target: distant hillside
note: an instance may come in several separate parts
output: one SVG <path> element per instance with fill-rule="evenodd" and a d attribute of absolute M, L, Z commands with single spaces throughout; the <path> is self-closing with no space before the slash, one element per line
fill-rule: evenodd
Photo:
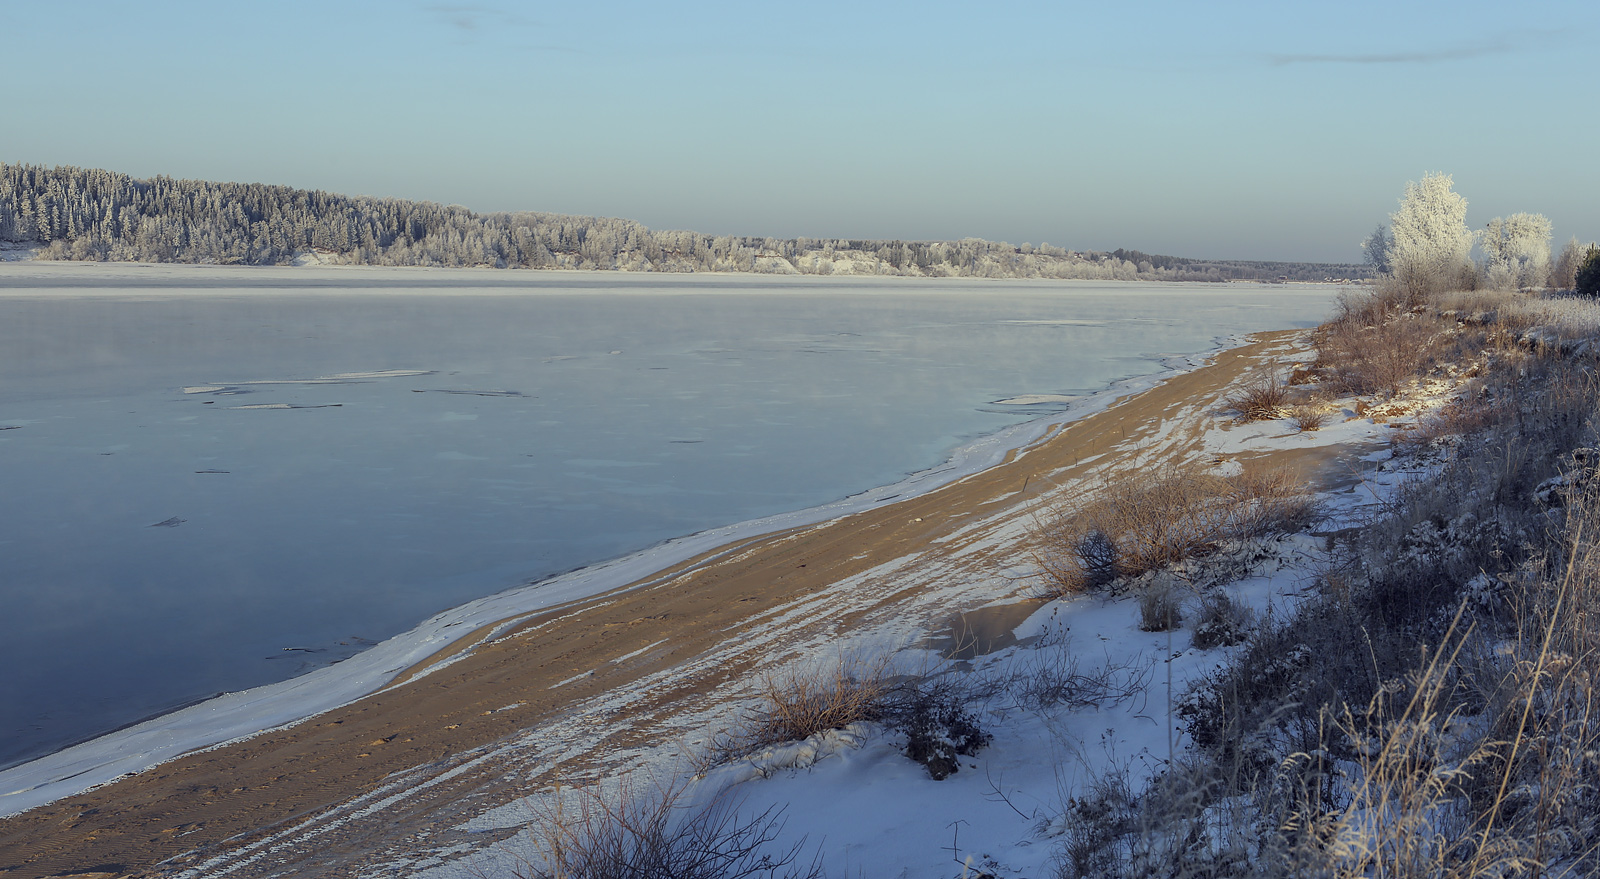
<path fill-rule="evenodd" d="M 630 220 L 527 212 L 478 214 L 463 207 L 388 198 L 352 197 L 273 185 L 224 183 L 157 177 L 143 180 L 105 170 L 0 163 L 0 242 L 37 244 L 42 259 L 272 265 L 312 262 L 368 265 L 575 269 L 675 272 L 749 272 L 783 274 L 854 274 L 959 277 L 1185 281 L 1350 279 L 1370 277 L 1371 269 L 1360 265 L 1196 260 L 1120 250 L 1107 253 L 969 239 L 927 242 L 714 236 L 684 231 L 655 231 Z"/>

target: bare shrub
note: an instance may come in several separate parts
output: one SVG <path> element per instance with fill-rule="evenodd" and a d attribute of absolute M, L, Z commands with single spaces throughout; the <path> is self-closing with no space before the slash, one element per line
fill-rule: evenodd
<path fill-rule="evenodd" d="M 781 812 L 770 808 L 748 817 L 741 816 L 730 797 L 722 793 L 703 806 L 689 803 L 682 785 L 648 790 L 626 782 L 611 793 L 588 787 L 562 791 L 536 810 L 532 831 L 537 847 L 512 874 L 520 879 L 632 879 L 651 876 L 666 879 L 745 879 L 749 877 L 813 879 L 822 875 L 819 857 L 806 864 L 800 860 L 805 840 L 768 852 L 784 827 Z"/>
<path fill-rule="evenodd" d="M 1049 512 L 1035 531 L 1034 556 L 1048 580 L 1044 591 L 1057 596 L 1104 588 L 1117 578 L 1136 576 L 1188 558 L 1210 553 L 1223 541 L 1299 529 L 1315 515 L 1314 503 L 1305 486 L 1282 471 L 1251 471 L 1228 478 L 1191 466 L 1174 465 L 1149 474 L 1130 474 L 1107 484 L 1088 501 L 1074 505 L 1064 504 Z"/>
<path fill-rule="evenodd" d="M 1236 413 L 1240 422 L 1247 422 L 1275 419 L 1279 417 L 1282 409 L 1287 404 L 1289 395 L 1287 387 L 1274 376 L 1267 379 L 1256 381 L 1246 386 L 1236 393 L 1225 399 L 1224 404 Z"/>
<path fill-rule="evenodd" d="M 969 706 L 973 696 L 951 676 L 908 679 L 898 688 L 885 713 L 886 722 L 906 736 L 905 752 L 908 758 L 924 766 L 933 780 L 942 780 L 960 770 L 959 756 L 973 755 L 992 740 L 992 734 L 982 729 L 977 715 Z"/>
<path fill-rule="evenodd" d="M 1071 550 L 1081 570 L 1083 589 L 1094 590 L 1107 586 L 1121 576 L 1120 551 L 1115 540 L 1097 527 L 1091 529 L 1073 539 Z"/>
<path fill-rule="evenodd" d="M 1062 844 L 1057 857 L 1057 870 L 1062 879 L 1085 879 L 1119 874 L 1122 859 L 1118 843 L 1137 829 L 1139 820 L 1138 797 L 1130 781 L 1126 767 L 1114 767 L 1110 771 L 1095 777 L 1081 796 L 1067 799 L 1064 812 L 1057 822 L 1061 827 Z"/>
<path fill-rule="evenodd" d="M 1290 411 L 1290 421 L 1299 432 L 1309 432 L 1318 430 L 1327 423 L 1329 414 L 1320 407 L 1312 404 L 1303 404 L 1292 407 Z"/>
<path fill-rule="evenodd" d="M 1109 655 L 1104 663 L 1084 669 L 1081 653 L 1071 649 L 1069 641 L 1063 640 L 1039 644 L 1024 662 L 1015 667 L 997 684 L 996 689 L 1010 695 L 1019 706 L 1036 709 L 1060 705 L 1076 708 L 1089 707 L 1100 708 L 1127 701 L 1145 693 L 1153 671 L 1153 666 L 1110 661 Z"/>
<path fill-rule="evenodd" d="M 1335 315 L 1313 332 L 1319 371 L 1334 388 L 1344 392 L 1362 394 L 1383 391 L 1394 392 L 1407 379 L 1421 372 L 1436 361 L 1446 325 L 1431 310 L 1401 297 L 1380 292 L 1375 294 L 1342 295 Z"/>
<path fill-rule="evenodd" d="M 891 675 L 888 655 L 866 659 L 842 654 L 836 663 L 804 666 L 761 678 L 758 704 L 733 728 L 714 737 L 702 763 L 703 768 L 754 754 L 771 746 L 808 739 L 813 735 L 865 722 L 879 722 L 906 735 L 906 755 L 924 766 L 937 781 L 959 770 L 958 756 L 971 755 L 991 741 L 971 706 L 978 696 L 952 675 Z"/>

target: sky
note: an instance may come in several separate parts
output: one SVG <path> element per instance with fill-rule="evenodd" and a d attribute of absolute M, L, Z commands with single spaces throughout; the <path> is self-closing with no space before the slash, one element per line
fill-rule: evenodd
<path fill-rule="evenodd" d="M 529 210 L 631 218 L 654 228 L 762 236 L 938 240 L 964 237 L 1217 258 L 1359 262 L 1359 241 L 1394 210 L 1406 183 L 1436 170 L 1452 174 L 1475 227 L 1513 211 L 1541 212 L 1554 222 L 1556 241 L 1600 239 L 1600 117 L 1587 104 L 1600 75 L 1600 4 L 1572 2 L 1052 2 L 926 3 L 570 2 L 146 2 L 0 0 L 0 161 L 107 168 L 132 174 L 252 182 L 460 204 L 480 211 Z"/>

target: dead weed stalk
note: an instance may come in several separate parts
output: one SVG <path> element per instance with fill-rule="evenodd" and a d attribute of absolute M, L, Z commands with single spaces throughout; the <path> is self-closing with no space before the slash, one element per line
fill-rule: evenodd
<path fill-rule="evenodd" d="M 530 831 L 535 845 L 512 873 L 518 879 L 632 879 L 649 876 L 664 879 L 780 879 L 815 879 L 822 875 L 820 856 L 803 862 L 804 839 L 787 846 L 774 846 L 784 826 L 782 811 L 770 808 L 748 816 L 741 815 L 727 790 L 702 803 L 695 803 L 682 783 L 662 787 L 625 781 L 611 792 L 596 787 L 564 788 L 536 807 Z"/>

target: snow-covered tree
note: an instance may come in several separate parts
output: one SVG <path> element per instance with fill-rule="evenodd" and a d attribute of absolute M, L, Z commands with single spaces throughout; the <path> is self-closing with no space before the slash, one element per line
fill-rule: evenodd
<path fill-rule="evenodd" d="M 1365 262 L 1374 267 L 1379 273 L 1387 273 L 1391 271 L 1390 254 L 1393 247 L 1392 237 L 1387 227 L 1380 222 L 1373 232 L 1360 243 Z"/>
<path fill-rule="evenodd" d="M 1043 244 L 1020 247 L 977 239 L 911 242 L 800 238 L 716 237 L 690 231 L 655 231 L 628 220 L 527 212 L 479 214 L 458 206 L 384 198 L 355 197 L 269 185 L 133 177 L 109 171 L 0 162 L 0 241 L 39 245 L 41 258 L 234 264 L 288 264 L 314 250 L 320 261 L 346 264 L 460 266 L 542 269 L 601 269 L 668 272 L 727 271 L 881 274 L 923 276 L 1172 280 L 1216 282 L 1231 279 L 1362 277 L 1369 274 L 1359 266 L 1186 259 L 1119 250 L 1114 254 L 1072 251 Z"/>
<path fill-rule="evenodd" d="M 1468 283 L 1474 274 L 1470 256 L 1475 236 L 1465 221 L 1467 201 L 1452 190 L 1453 180 L 1447 173 L 1425 174 L 1420 182 L 1408 182 L 1398 210 L 1391 215 L 1392 244 L 1390 262 L 1393 274 L 1409 295 L 1416 296 L 1447 289 Z"/>
<path fill-rule="evenodd" d="M 1504 218 L 1495 218 L 1488 223 L 1482 241 L 1485 257 L 1484 275 L 1489 286 L 1500 288 L 1525 288 L 1543 285 L 1549 276 L 1551 221 L 1539 214 L 1517 213 Z"/>
<path fill-rule="evenodd" d="M 1584 259 L 1585 249 L 1575 236 L 1564 245 L 1551 270 L 1548 285 L 1553 288 L 1565 290 L 1574 289 L 1576 274 Z"/>

